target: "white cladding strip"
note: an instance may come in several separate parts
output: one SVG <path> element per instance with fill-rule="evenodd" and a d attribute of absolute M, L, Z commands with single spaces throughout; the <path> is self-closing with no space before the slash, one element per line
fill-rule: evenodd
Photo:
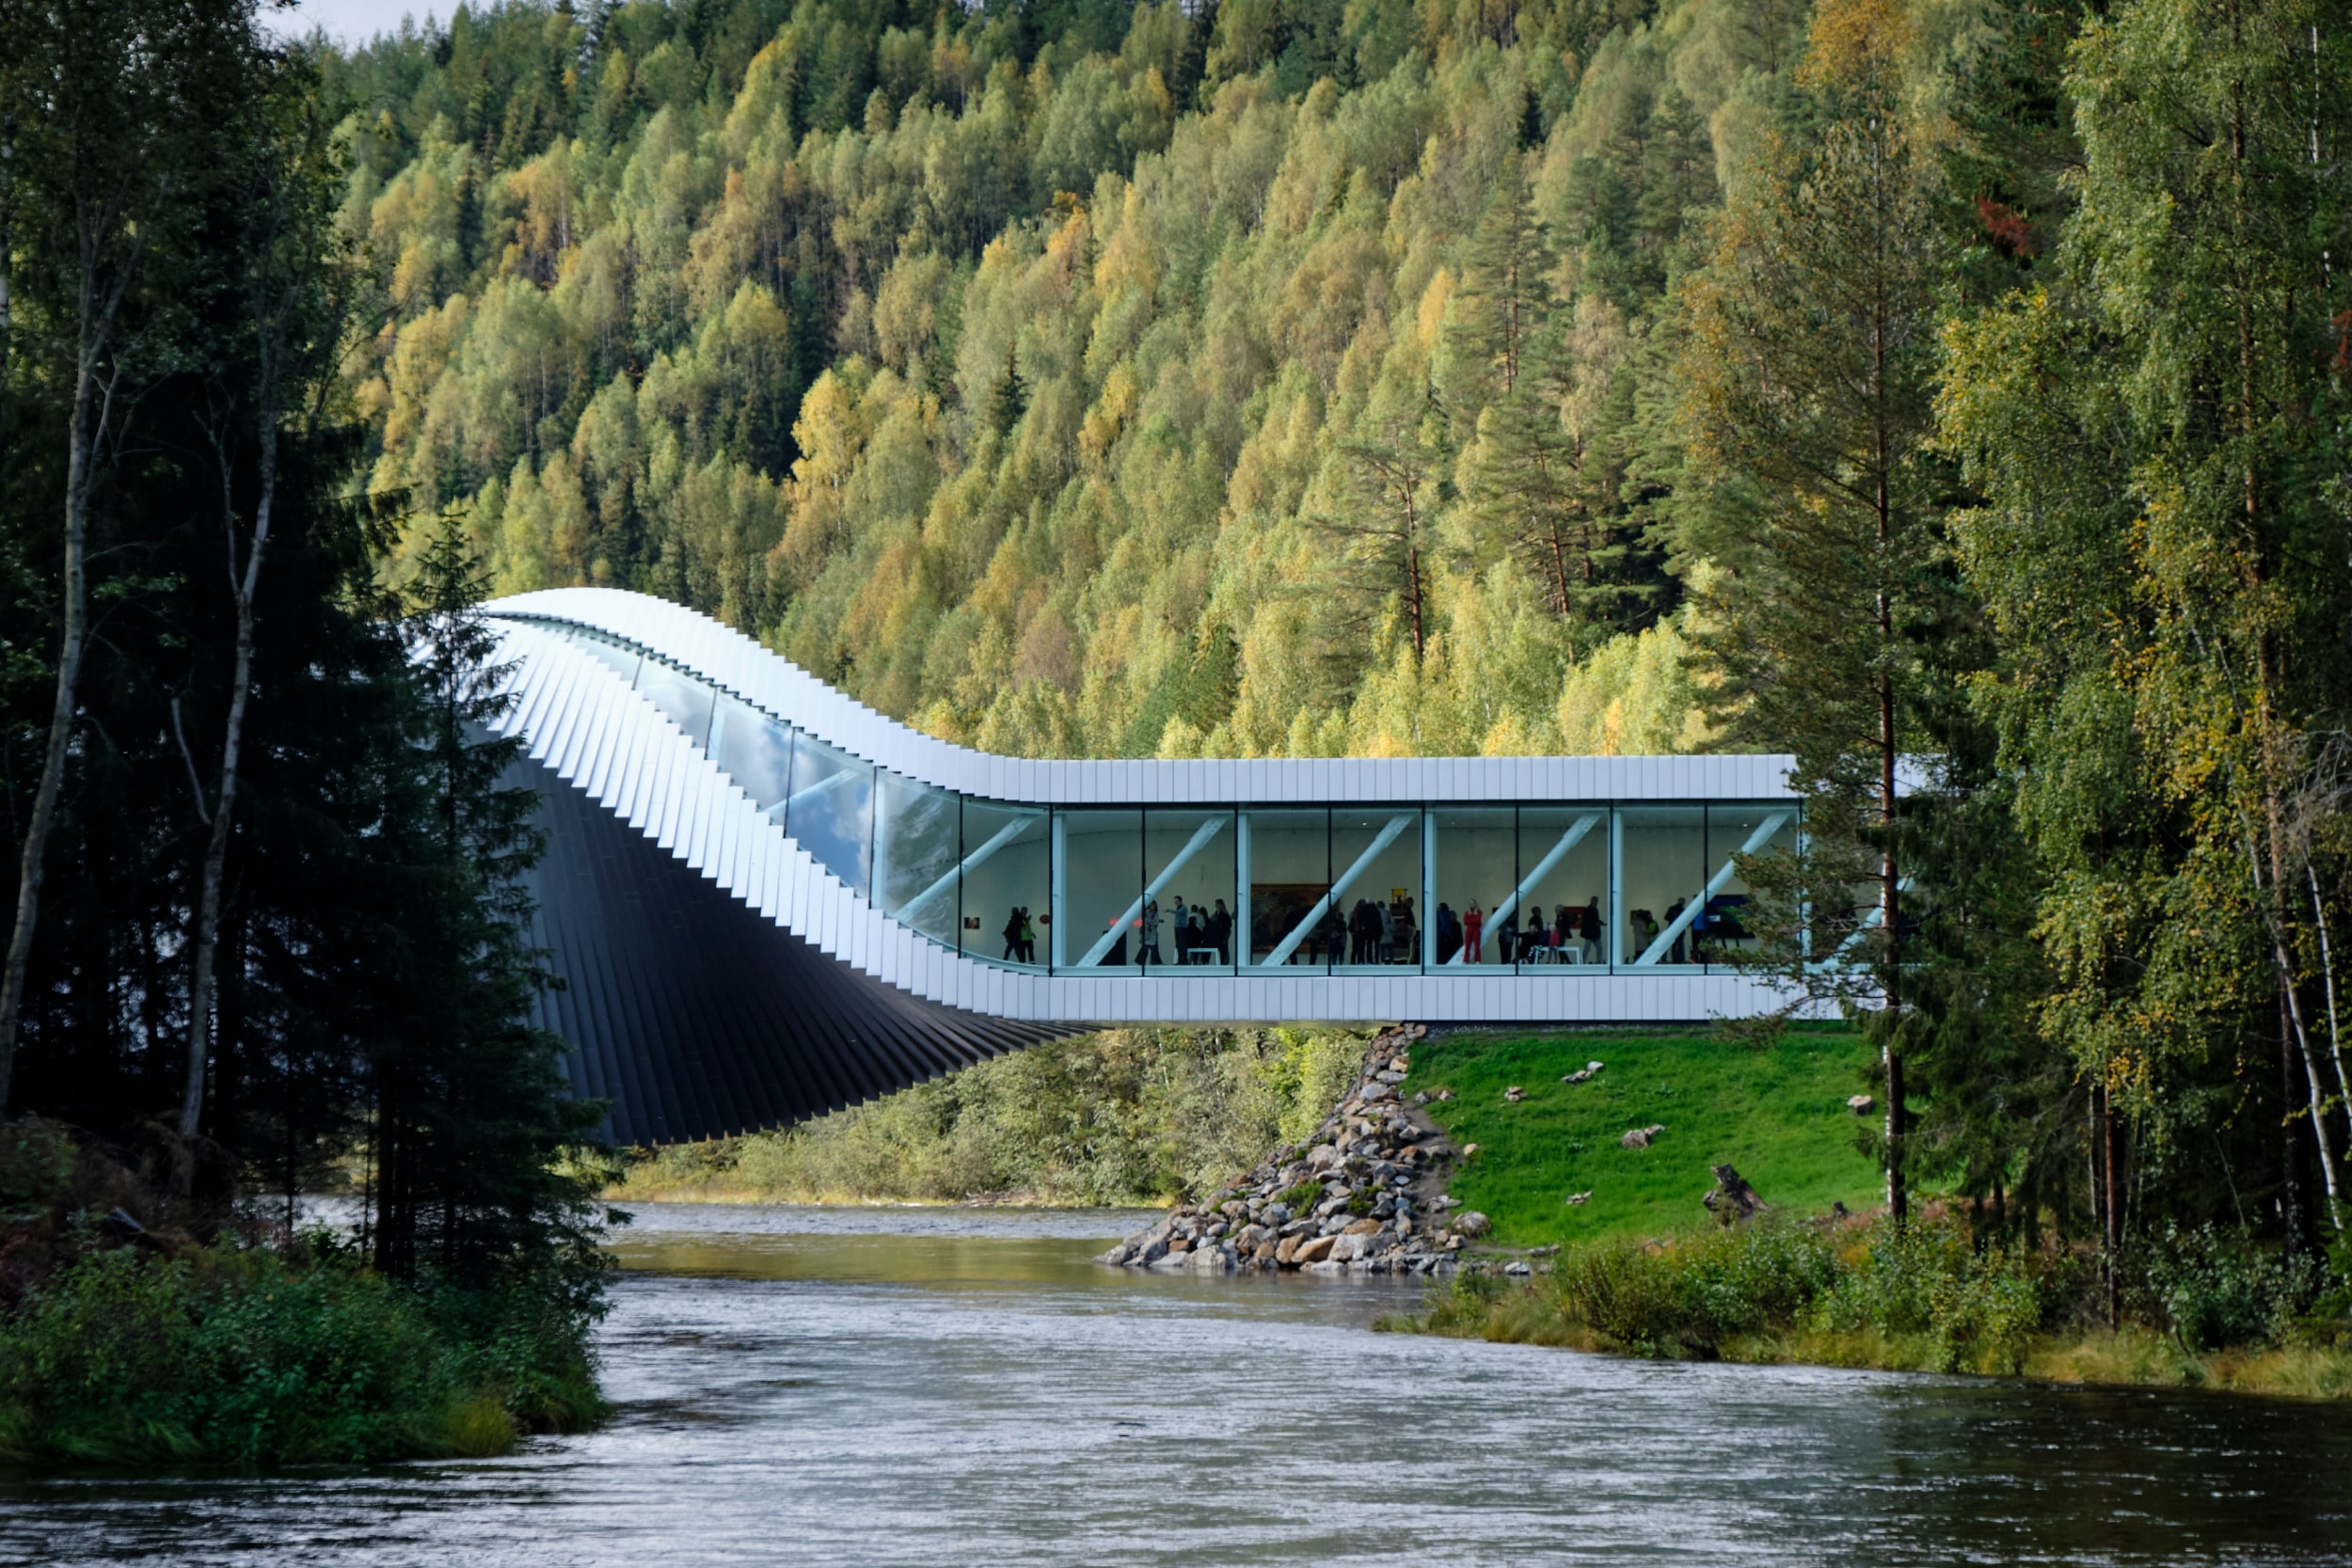
<path fill-rule="evenodd" d="M 491 616 L 538 616 L 572 622 L 646 646 L 846 751 L 935 786 L 992 799 L 1040 804 L 1464 803 L 1516 800 L 1613 801 L 1778 800 L 1789 799 L 1788 755 L 1045 761 L 993 756 L 924 735 L 867 707 L 741 634 L 691 610 L 654 597 L 612 589 L 565 588 L 515 595 L 488 605 Z"/>
<path fill-rule="evenodd" d="M 1008 972 L 953 954 L 882 913 L 758 814 L 751 801 L 669 719 L 606 665 L 560 637 L 523 624 L 501 627 L 515 705 L 501 728 L 526 736 L 530 754 L 759 913 L 851 966 L 929 1001 L 1023 1021 L 1248 1022 L 1393 1020 L 1512 1022 L 1689 1021 L 1769 1011 L 1779 997 L 1763 982 L 1738 975 L 1490 976 L 1458 972 L 1392 976 L 1266 975 L 1049 976 Z"/>

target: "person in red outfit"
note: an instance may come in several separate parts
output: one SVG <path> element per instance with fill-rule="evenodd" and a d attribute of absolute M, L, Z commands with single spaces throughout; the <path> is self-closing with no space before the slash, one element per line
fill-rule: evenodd
<path fill-rule="evenodd" d="M 1484 911 L 1473 898 L 1462 916 L 1464 930 L 1464 944 L 1463 962 L 1469 964 L 1482 962 L 1481 946 Z"/>

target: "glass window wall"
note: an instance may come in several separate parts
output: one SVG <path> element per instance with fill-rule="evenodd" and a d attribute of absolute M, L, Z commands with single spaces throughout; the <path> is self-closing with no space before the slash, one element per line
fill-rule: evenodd
<path fill-rule="evenodd" d="M 1168 964 L 1196 968 L 1228 966 L 1232 964 L 1236 831 L 1232 810 L 1154 809 L 1146 812 L 1144 838 L 1145 917 L 1148 925 L 1155 916 L 1161 927 L 1159 950 Z M 1153 962 L 1147 946 L 1145 961 Z"/>
<path fill-rule="evenodd" d="M 1739 955 L 1755 953 L 1758 940 L 1753 926 L 1750 889 L 1740 869 L 1739 859 L 1795 849 L 1797 814 L 1793 806 L 1727 804 L 1707 807 L 1708 879 L 1704 909 L 1693 928 L 1700 960 L 1720 971 L 1737 963 Z"/>
<path fill-rule="evenodd" d="M 873 876 L 883 911 L 944 945 L 955 947 L 960 918 L 961 798 L 955 794 L 882 769 L 873 848 Z"/>
<path fill-rule="evenodd" d="M 875 769 L 867 763 L 803 733 L 794 745 L 789 792 L 783 816 L 783 829 L 818 862 L 855 892 L 870 896 L 870 850 Z"/>
<path fill-rule="evenodd" d="M 649 657 L 641 659 L 635 688 L 683 731 L 697 748 L 707 747 L 716 693 L 714 687 L 673 666 Z"/>
<path fill-rule="evenodd" d="M 793 729 L 731 694 L 720 691 L 716 696 L 708 752 L 714 763 L 733 779 L 764 815 L 777 816 L 788 793 Z"/>
<path fill-rule="evenodd" d="M 1092 971 L 1128 969 L 1168 961 L 1164 924 L 1143 899 L 1142 812 L 1131 809 L 1089 809 L 1054 812 L 1054 883 L 1052 949 L 1054 967 Z"/>
<path fill-rule="evenodd" d="M 1326 967 L 1343 935 L 1344 926 L 1326 897 L 1330 886 L 1329 813 L 1324 809 L 1251 810 L 1241 814 L 1239 849 L 1243 876 L 1248 888 L 1248 965 L 1258 968 Z"/>
<path fill-rule="evenodd" d="M 962 807 L 961 913 L 960 952 L 1009 967 L 1044 970 L 1042 942 L 1052 928 L 1050 844 L 1047 813 L 1043 808 L 1009 806 L 968 798 Z"/>
<path fill-rule="evenodd" d="M 1518 876 L 1513 903 L 1493 916 L 1501 946 L 1498 961 L 1517 961 L 1521 968 L 1601 968 L 1607 966 L 1606 938 L 1611 917 L 1609 899 L 1609 811 L 1603 807 L 1526 806 L 1518 811 Z"/>
<path fill-rule="evenodd" d="M 1498 962 L 1502 949 L 1499 932 L 1490 920 L 1490 912 L 1508 900 L 1517 885 L 1516 809 L 1508 805 L 1441 809 L 1430 812 L 1430 857 L 1435 903 L 1424 962 L 1453 968 Z"/>
<path fill-rule="evenodd" d="M 1625 807 L 1616 812 L 1619 905 L 1626 912 L 1619 926 L 1617 965 L 1642 969 L 1686 964 L 1694 960 L 1691 927 L 1697 915 L 1708 873 L 1703 807 Z"/>
<path fill-rule="evenodd" d="M 1401 964 L 1419 963 L 1417 933 L 1422 901 L 1422 812 L 1417 807 L 1348 808 L 1332 810 L 1330 863 L 1334 870 L 1330 907 L 1343 923 L 1327 955 L 1337 973 L 1378 973 Z"/>

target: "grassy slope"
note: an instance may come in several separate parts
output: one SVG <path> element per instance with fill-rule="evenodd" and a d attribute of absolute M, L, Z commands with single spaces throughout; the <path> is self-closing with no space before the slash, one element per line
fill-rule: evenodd
<path fill-rule="evenodd" d="M 1495 1242 L 1518 1246 L 1684 1229 L 1707 1218 L 1700 1199 L 1714 1184 L 1709 1166 L 1729 1162 L 1776 1208 L 1822 1212 L 1836 1199 L 1859 1208 L 1877 1200 L 1877 1167 L 1855 1148 L 1856 1120 L 1844 1102 L 1858 1090 L 1867 1049 L 1851 1029 L 1792 1030 L 1764 1052 L 1697 1030 L 1462 1034 L 1416 1043 L 1406 1092 L 1453 1087 L 1456 1100 L 1425 1107 L 1458 1148 L 1475 1142 L 1480 1152 L 1458 1168 L 1451 1193 L 1495 1221 Z M 1667 1129 L 1647 1150 L 1619 1147 L 1626 1130 L 1657 1122 Z M 1596 1080 L 1571 1086 L 1559 1078 L 1593 1059 L 1607 1064 Z M 1594 1195 L 1584 1206 L 1566 1206 L 1565 1196 L 1588 1190 Z M 1526 1100 L 1508 1104 L 1504 1089 L 1524 1085 Z"/>

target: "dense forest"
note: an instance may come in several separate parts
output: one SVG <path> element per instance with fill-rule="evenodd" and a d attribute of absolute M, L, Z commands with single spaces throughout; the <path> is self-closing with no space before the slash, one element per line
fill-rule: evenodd
<path fill-rule="evenodd" d="M 1719 191 L 1710 117 L 1735 144 L 1801 44 L 1805 15 L 1715 4 L 1667 16 L 1534 8 L 1049 6 L 976 10 L 743 4 L 462 10 L 446 33 L 378 41 L 340 67 L 358 156 L 342 220 L 384 269 L 387 320 L 349 369 L 375 440 L 372 485 L 461 507 L 501 591 L 583 580 L 645 588 L 718 614 L 896 716 L 996 751 L 1046 755 L 1668 749 L 1694 738 L 1672 553 L 1679 437 L 1660 413 L 1673 357 L 1661 304 Z"/>

